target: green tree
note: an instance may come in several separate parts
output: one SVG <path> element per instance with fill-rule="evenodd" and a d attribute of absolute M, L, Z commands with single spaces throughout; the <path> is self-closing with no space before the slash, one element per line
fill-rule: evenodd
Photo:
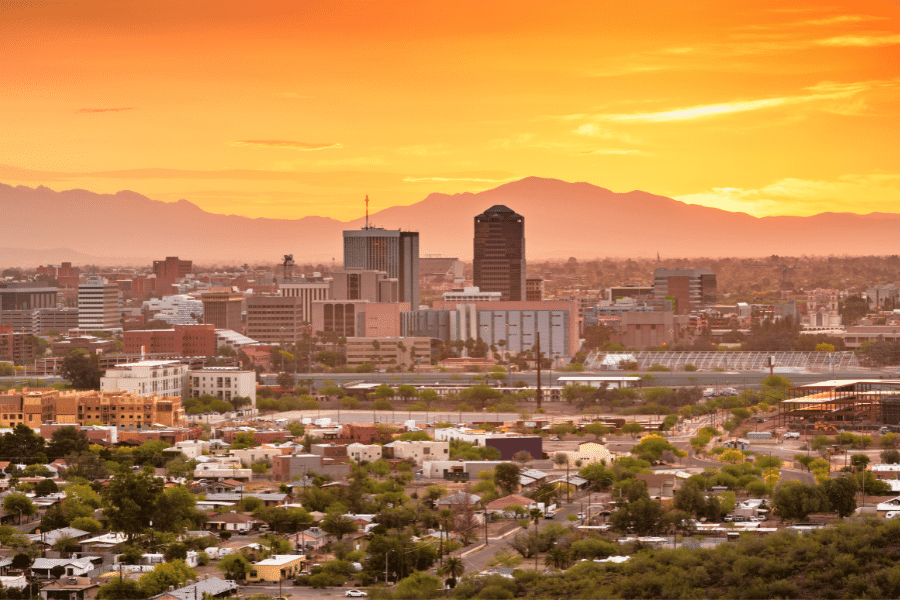
<path fill-rule="evenodd" d="M 44 439 L 31 428 L 19 422 L 12 431 L 0 436 L 0 458 L 14 462 L 46 462 Z"/>
<path fill-rule="evenodd" d="M 99 360 L 97 355 L 92 355 L 83 350 L 73 348 L 60 364 L 59 373 L 61 377 L 71 383 L 76 390 L 99 390 L 102 372 L 99 366 Z"/>
<path fill-rule="evenodd" d="M 496 466 L 494 478 L 495 482 L 506 495 L 512 494 L 518 489 L 521 472 L 521 468 L 517 465 L 513 463 L 501 463 Z"/>
<path fill-rule="evenodd" d="M 252 569 L 251 564 L 244 554 L 238 553 L 225 556 L 215 567 L 225 574 L 225 578 L 231 580 L 243 580 Z"/>
<path fill-rule="evenodd" d="M 329 512 L 323 520 L 321 526 L 323 530 L 337 537 L 339 542 L 345 535 L 352 534 L 358 532 L 358 527 L 354 520 L 338 512 Z"/>
<path fill-rule="evenodd" d="M 155 566 L 153 570 L 143 575 L 139 580 L 140 585 L 144 592 L 149 596 L 160 594 L 165 591 L 171 586 L 176 588 L 180 587 L 189 579 L 196 579 L 196 572 L 187 566 L 184 561 L 176 559 L 170 562 L 162 563 Z"/>
<path fill-rule="evenodd" d="M 158 531 L 179 532 L 185 528 L 196 529 L 202 526 L 206 520 L 205 515 L 196 510 L 196 497 L 183 486 L 173 486 L 166 489 L 159 495 L 155 505 L 155 511 L 153 517 L 153 529 Z"/>
<path fill-rule="evenodd" d="M 478 403 L 479 409 L 483 410 L 487 402 L 493 402 L 502 398 L 502 393 L 496 389 L 484 384 L 478 384 L 463 391 L 459 396 L 466 402 L 473 402 Z"/>
<path fill-rule="evenodd" d="M 608 427 L 600 423 L 591 423 L 584 426 L 583 431 L 586 434 L 595 436 L 595 439 L 599 441 L 602 436 L 606 435 L 609 431 Z"/>
<path fill-rule="evenodd" d="M 49 458 L 53 460 L 67 456 L 71 454 L 80 454 L 88 451 L 90 444 L 86 434 L 73 426 L 67 426 L 56 429 L 53 433 L 50 441 L 47 445 L 46 451 Z"/>
<path fill-rule="evenodd" d="M 2 504 L 3 508 L 6 512 L 14 515 L 29 516 L 33 515 L 37 513 L 37 508 L 29 498 L 25 495 L 20 493 L 11 493 L 4 497 Z"/>
<path fill-rule="evenodd" d="M 95 519 L 90 517 L 78 517 L 73 519 L 70 524 L 71 527 L 92 533 L 96 533 L 102 529 L 101 523 Z"/>
<path fill-rule="evenodd" d="M 108 583 L 103 585 L 98 589 L 97 596 L 98 600 L 142 600 L 149 597 L 137 581 L 117 577 L 113 577 Z"/>
<path fill-rule="evenodd" d="M 36 484 L 34 491 L 36 495 L 41 497 L 46 496 L 50 494 L 58 492 L 59 489 L 56 483 L 51 479 L 44 479 Z"/>
<path fill-rule="evenodd" d="M 438 570 L 438 574 L 449 579 L 448 583 L 452 589 L 455 585 L 456 581 L 462 576 L 465 571 L 465 566 L 461 558 L 454 556 L 450 556 L 445 560 L 443 565 Z"/>
<path fill-rule="evenodd" d="M 828 505 L 828 500 L 822 488 L 816 485 L 812 485 L 794 480 L 788 480 L 780 483 L 775 489 L 772 496 L 772 505 L 779 517 L 783 520 L 805 520 L 810 513 L 826 510 Z"/>
<path fill-rule="evenodd" d="M 851 475 L 845 474 L 840 477 L 828 480 L 823 483 L 824 493 L 832 510 L 838 513 L 840 518 L 844 518 L 853 514 L 857 508 L 856 493 L 859 487 L 855 478 Z"/>
<path fill-rule="evenodd" d="M 880 454 L 881 462 L 885 464 L 896 464 L 900 463 L 900 451 L 893 448 L 883 450 Z"/>
<path fill-rule="evenodd" d="M 104 514 L 109 520 L 110 530 L 124 532 L 130 540 L 150 527 L 150 522 L 156 511 L 157 504 L 163 491 L 163 482 L 142 472 L 115 476 L 104 491 Z"/>
<path fill-rule="evenodd" d="M 417 392 L 415 387 L 411 385 L 400 385 L 397 390 L 398 395 L 405 401 L 407 402 L 411 399 L 417 396 Z"/>
<path fill-rule="evenodd" d="M 622 434 L 627 434 L 634 438 L 638 435 L 644 431 L 644 427 L 636 422 L 626 422 L 621 428 Z"/>

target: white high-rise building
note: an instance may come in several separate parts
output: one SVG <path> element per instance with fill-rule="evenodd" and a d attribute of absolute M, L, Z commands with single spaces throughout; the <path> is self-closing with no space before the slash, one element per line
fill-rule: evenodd
<path fill-rule="evenodd" d="M 121 299 L 117 284 L 108 282 L 105 278 L 90 278 L 84 283 L 79 284 L 78 291 L 79 329 L 84 330 L 100 330 L 121 328 Z"/>

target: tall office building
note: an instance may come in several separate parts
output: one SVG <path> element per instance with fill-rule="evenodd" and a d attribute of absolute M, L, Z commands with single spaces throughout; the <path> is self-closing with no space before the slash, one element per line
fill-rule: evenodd
<path fill-rule="evenodd" d="M 121 300 L 116 282 L 109 283 L 105 278 L 88 278 L 86 282 L 78 285 L 78 307 L 79 329 L 84 330 L 99 330 L 121 328 Z"/>
<path fill-rule="evenodd" d="M 58 291 L 56 287 L 50 287 L 37 282 L 0 282 L 0 311 L 12 311 L 42 308 L 56 308 Z"/>
<path fill-rule="evenodd" d="M 678 315 L 685 315 L 705 304 L 711 304 L 715 302 L 717 297 L 717 288 L 716 275 L 710 270 L 706 268 L 682 269 L 669 269 L 659 268 L 654 271 L 654 296 L 658 299 L 669 297 L 674 299 L 674 313 Z"/>
<path fill-rule="evenodd" d="M 361 269 L 387 272 L 389 278 L 397 278 L 399 285 L 399 301 L 410 303 L 412 310 L 417 310 L 419 306 L 419 233 L 414 232 L 367 227 L 362 229 L 343 232 L 344 248 L 344 269 Z"/>
<path fill-rule="evenodd" d="M 226 292 L 210 292 L 202 294 L 204 323 L 213 324 L 216 329 L 226 329 L 238 332 L 242 331 L 242 309 L 244 298 L 243 294 Z"/>
<path fill-rule="evenodd" d="M 483 292 L 501 292 L 501 301 L 524 301 L 526 297 L 526 270 L 524 224 L 524 218 L 504 205 L 495 205 L 474 218 L 473 284 Z"/>
<path fill-rule="evenodd" d="M 161 297 L 178 292 L 173 288 L 177 281 L 187 276 L 192 270 L 192 261 L 188 260 L 181 260 L 177 257 L 167 257 L 162 261 L 153 261 L 153 271 L 156 276 L 156 295 Z"/>

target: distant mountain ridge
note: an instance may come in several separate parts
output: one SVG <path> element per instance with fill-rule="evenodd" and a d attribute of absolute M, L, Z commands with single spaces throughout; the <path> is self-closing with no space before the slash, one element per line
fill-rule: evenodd
<path fill-rule="evenodd" d="M 696 257 L 794 255 L 879 255 L 896 253 L 900 214 L 824 213 L 808 217 L 757 217 L 682 202 L 641 191 L 618 193 L 590 184 L 530 177 L 478 193 L 431 194 L 416 204 L 386 208 L 370 216 L 370 222 L 379 227 L 420 231 L 420 251 L 471 259 L 474 216 L 495 204 L 505 204 L 526 218 L 526 255 L 532 259 L 641 256 Z M 294 220 L 245 217 L 208 213 L 185 199 L 172 203 L 156 201 L 129 190 L 107 195 L 77 189 L 57 192 L 42 186 L 35 188 L 0 184 L 0 226 L 5 233 L 0 250 L 0 266 L 26 266 L 59 261 L 60 249 L 70 249 L 100 264 L 137 264 L 174 255 L 204 263 L 279 262 L 283 254 L 292 253 L 297 261 L 342 262 L 342 230 L 363 227 L 364 219 L 343 222 L 327 217 L 312 216 Z"/>

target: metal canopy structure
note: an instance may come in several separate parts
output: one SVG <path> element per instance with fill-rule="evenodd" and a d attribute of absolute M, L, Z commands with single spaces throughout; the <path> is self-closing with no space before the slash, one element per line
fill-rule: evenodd
<path fill-rule="evenodd" d="M 644 370 L 656 365 L 680 371 L 689 363 L 701 370 L 723 369 L 729 371 L 768 371 L 771 356 L 775 370 L 791 369 L 816 372 L 837 371 L 861 367 L 856 354 L 852 352 L 756 352 L 734 351 L 673 351 L 669 352 L 641 351 L 630 355 L 637 364 L 637 370 Z M 608 354 L 592 352 L 585 362 L 585 369 L 600 370 L 613 368 L 606 359 Z"/>
<path fill-rule="evenodd" d="M 790 398 L 779 403 L 776 421 L 782 426 L 788 426 L 794 430 L 802 429 L 809 430 L 823 429 L 827 426 L 836 429 L 870 429 L 882 425 L 900 425 L 900 380 L 874 380 L 831 380 L 792 388 Z"/>

